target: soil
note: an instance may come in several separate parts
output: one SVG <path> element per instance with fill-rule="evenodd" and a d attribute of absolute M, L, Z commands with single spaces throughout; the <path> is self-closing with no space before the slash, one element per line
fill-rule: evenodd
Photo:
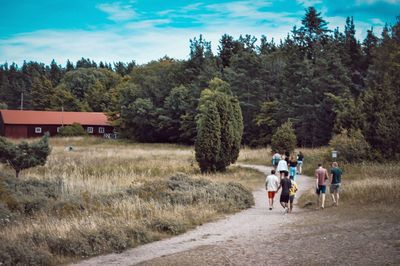
<path fill-rule="evenodd" d="M 277 201 L 272 211 L 268 210 L 266 193 L 263 187 L 253 193 L 255 200 L 255 206 L 249 209 L 215 222 L 203 225 L 182 235 L 144 245 L 124 252 L 120 254 L 112 254 L 96 257 L 85 261 L 81 261 L 78 265 L 184 265 L 319 265 L 400 265 L 400 236 L 399 211 L 380 206 L 375 206 L 360 208 L 353 206 L 328 207 L 323 210 L 300 209 L 295 206 L 292 214 L 285 214 Z M 310 177 L 299 175 L 296 180 L 299 187 L 296 197 L 297 200 L 303 192 L 311 190 L 314 183 Z M 267 166 L 247 166 L 254 168 L 266 174 L 271 170 Z M 279 202 L 279 194 L 274 199 Z M 263 186 L 264 180 L 259 181 Z"/>

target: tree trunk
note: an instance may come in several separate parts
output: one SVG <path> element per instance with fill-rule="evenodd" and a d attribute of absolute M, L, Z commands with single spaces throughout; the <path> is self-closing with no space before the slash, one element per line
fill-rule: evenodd
<path fill-rule="evenodd" d="M 16 178 L 20 177 L 19 176 L 20 170 L 15 170 L 16 174 Z"/>

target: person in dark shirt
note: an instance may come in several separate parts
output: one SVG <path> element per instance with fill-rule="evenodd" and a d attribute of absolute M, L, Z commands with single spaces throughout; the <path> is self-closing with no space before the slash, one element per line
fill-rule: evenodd
<path fill-rule="evenodd" d="M 289 200 L 289 191 L 292 185 L 291 186 L 291 181 L 288 177 L 288 172 L 285 172 L 285 174 L 284 178 L 282 178 L 279 186 L 277 191 L 279 191 L 280 188 L 282 188 L 280 199 L 280 203 L 284 209 L 286 214 L 287 213 L 289 212 L 288 204 Z"/>
<path fill-rule="evenodd" d="M 339 194 L 341 185 L 342 169 L 339 168 L 337 162 L 333 162 L 332 164 L 331 175 L 330 174 L 331 180 L 330 191 L 332 198 L 334 206 L 338 206 L 339 202 Z"/>
<path fill-rule="evenodd" d="M 301 176 L 302 172 L 302 168 L 304 157 L 304 156 L 301 151 L 300 151 L 298 155 L 297 156 L 297 160 L 298 174 L 300 174 Z"/>

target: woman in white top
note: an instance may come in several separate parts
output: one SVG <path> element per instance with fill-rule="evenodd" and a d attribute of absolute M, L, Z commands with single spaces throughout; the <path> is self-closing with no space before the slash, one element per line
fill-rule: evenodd
<path fill-rule="evenodd" d="M 285 159 L 286 157 L 287 156 L 283 155 L 277 166 L 276 171 L 280 173 L 280 177 L 281 179 L 286 175 L 288 174 L 288 165 Z"/>

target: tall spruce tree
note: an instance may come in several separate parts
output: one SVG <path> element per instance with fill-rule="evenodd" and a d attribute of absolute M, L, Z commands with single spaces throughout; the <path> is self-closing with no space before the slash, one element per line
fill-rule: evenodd
<path fill-rule="evenodd" d="M 376 50 L 371 68 L 368 74 L 368 88 L 363 98 L 364 103 L 363 108 L 366 120 L 363 132 L 367 140 L 378 153 L 377 156 L 381 156 L 385 158 L 391 158 L 400 157 L 400 123 L 400 116 L 397 115 L 400 104 L 400 80 L 398 77 L 400 61 L 400 18 L 399 16 L 397 22 L 391 29 L 383 28 L 381 44 Z"/>
<path fill-rule="evenodd" d="M 238 101 L 233 97 L 229 87 L 229 84 L 215 77 L 209 84 L 209 89 L 204 90 L 200 99 L 198 121 L 197 126 L 196 153 L 196 157 L 199 163 L 202 172 L 217 171 L 225 171 L 227 166 L 236 161 L 238 157 L 243 130 L 243 125 L 240 108 Z M 210 127 L 220 131 L 211 135 L 220 137 L 218 141 L 211 141 L 217 145 L 213 151 L 215 155 L 212 156 L 213 160 L 209 161 L 206 168 L 203 158 L 209 158 L 209 140 L 202 139 L 208 135 L 203 132 L 209 132 Z M 214 103 L 216 108 L 218 117 L 215 121 L 210 121 L 206 119 L 214 116 Z M 211 111 L 207 110 L 204 106 L 209 107 Z M 201 145 L 205 145 L 204 149 Z"/>

